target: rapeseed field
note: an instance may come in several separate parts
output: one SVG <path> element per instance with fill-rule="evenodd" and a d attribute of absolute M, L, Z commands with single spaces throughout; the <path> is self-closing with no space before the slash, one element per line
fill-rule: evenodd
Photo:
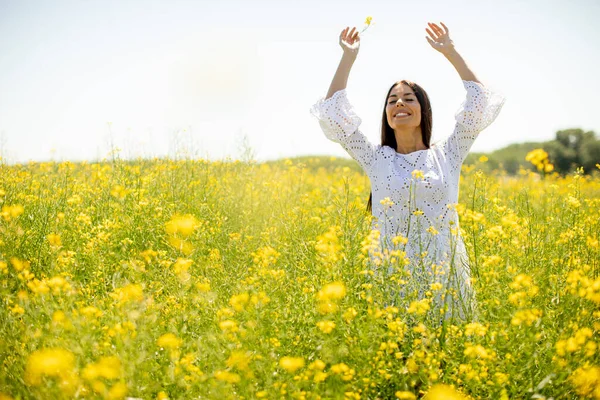
<path fill-rule="evenodd" d="M 317 157 L 276 162 L 184 160 L 117 160 L 94 163 L 53 162 L 0 166 L 0 320 L 0 399 L 418 399 L 600 398 L 600 220 L 600 171 L 578 171 L 565 177 L 522 170 L 515 178 L 496 171 L 485 175 L 476 164 L 462 166 L 459 203 L 460 231 L 468 251 L 480 312 L 478 320 L 432 326 L 430 300 L 440 288 L 433 285 L 424 298 L 406 297 L 403 304 L 388 305 L 385 300 L 386 287 L 403 285 L 401 252 L 384 253 L 383 258 L 399 272 L 384 282 L 367 266 L 367 252 L 373 244 L 369 215 L 365 210 L 370 188 L 368 178 L 346 161 Z"/>

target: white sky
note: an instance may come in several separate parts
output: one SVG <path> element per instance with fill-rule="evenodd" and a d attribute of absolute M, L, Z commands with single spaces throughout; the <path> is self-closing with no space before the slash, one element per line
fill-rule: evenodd
<path fill-rule="evenodd" d="M 363 121 L 361 129 L 376 144 L 380 139 L 380 119 L 388 87 L 396 80 L 411 79 L 423 86 L 432 100 L 434 120 L 433 142 L 452 133 L 454 113 L 466 95 L 459 76 L 450 63 L 426 42 L 426 21 L 445 22 L 458 51 L 485 85 L 502 93 L 508 98 L 497 120 L 476 141 L 471 151 L 490 151 L 514 142 L 551 140 L 559 129 L 580 128 L 600 133 L 600 80 L 597 76 L 600 63 L 600 1 L 596 0 L 433 0 L 417 2 L 384 1 L 245 0 L 195 1 L 0 0 L 0 155 L 9 162 L 56 160 L 97 160 L 108 156 L 111 140 L 123 158 L 189 154 L 210 159 L 239 156 L 242 136 L 246 134 L 258 160 L 312 154 L 347 155 L 341 146 L 326 139 L 309 109 L 319 98 L 325 96 L 342 55 L 337 39 L 345 26 L 363 28 L 366 16 L 373 16 L 373 25 L 362 35 L 360 53 L 348 80 L 348 97 Z"/>

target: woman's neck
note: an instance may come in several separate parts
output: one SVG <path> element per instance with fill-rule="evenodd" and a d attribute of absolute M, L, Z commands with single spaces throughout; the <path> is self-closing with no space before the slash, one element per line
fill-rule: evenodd
<path fill-rule="evenodd" d="M 422 134 L 420 126 L 407 131 L 394 131 L 397 145 L 396 152 L 403 154 L 407 154 L 415 151 L 422 150 L 426 150 L 427 148 L 424 144 L 422 138 Z"/>

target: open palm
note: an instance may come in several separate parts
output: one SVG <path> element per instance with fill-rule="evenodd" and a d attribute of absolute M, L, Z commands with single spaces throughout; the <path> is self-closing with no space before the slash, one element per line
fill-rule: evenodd
<path fill-rule="evenodd" d="M 443 54 L 447 54 L 452 51 L 454 51 L 454 45 L 449 35 L 449 29 L 441 21 L 440 23 L 444 29 L 440 28 L 437 24 L 433 23 L 428 23 L 429 27 L 425 29 L 430 36 L 426 38 L 431 46 L 435 49 Z"/>

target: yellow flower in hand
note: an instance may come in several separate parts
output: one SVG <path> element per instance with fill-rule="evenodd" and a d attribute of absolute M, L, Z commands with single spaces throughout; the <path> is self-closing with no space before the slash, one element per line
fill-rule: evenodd
<path fill-rule="evenodd" d="M 365 28 L 359 33 L 361 34 L 370 26 L 371 26 L 372 17 L 370 16 L 368 16 L 365 21 L 365 26 L 366 24 Z"/>

